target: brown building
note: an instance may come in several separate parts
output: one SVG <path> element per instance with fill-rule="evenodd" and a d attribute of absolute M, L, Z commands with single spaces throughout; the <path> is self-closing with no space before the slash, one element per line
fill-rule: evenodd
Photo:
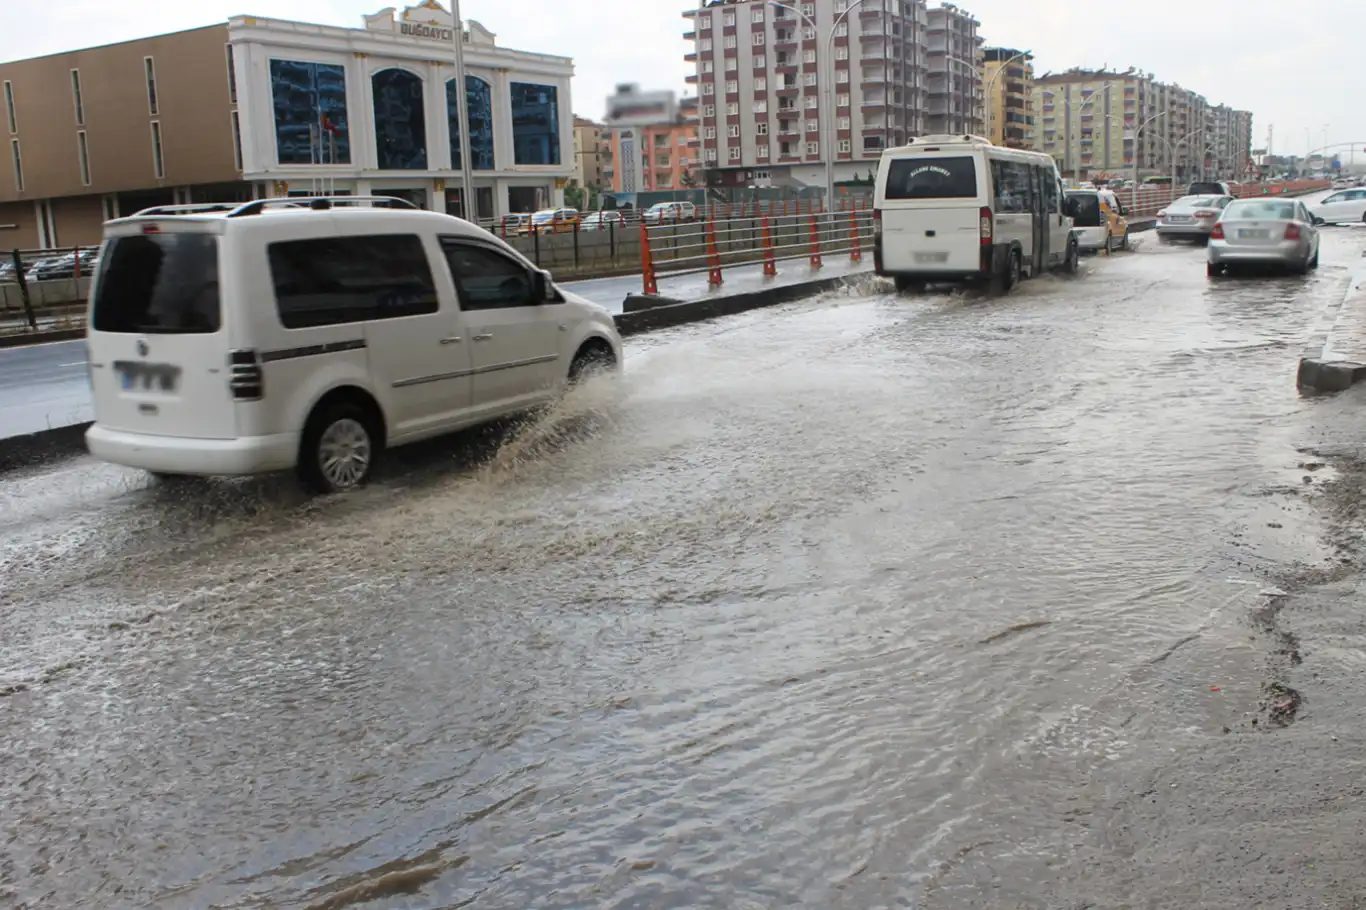
<path fill-rule="evenodd" d="M 8 63 L 0 64 L 9 148 L 0 159 L 0 248 L 41 248 L 99 243 L 103 220 L 153 205 L 181 202 L 246 200 L 252 198 L 252 186 L 242 182 L 235 90 L 231 88 L 227 25 L 219 25 Z"/>

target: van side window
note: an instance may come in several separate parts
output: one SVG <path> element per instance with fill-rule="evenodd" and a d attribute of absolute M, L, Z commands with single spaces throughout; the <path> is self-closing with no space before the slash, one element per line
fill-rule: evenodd
<path fill-rule="evenodd" d="M 416 235 L 377 235 L 321 238 L 268 244 L 267 252 L 281 324 L 290 329 L 343 324 L 436 313 L 439 305 L 430 267 L 420 240 Z"/>
<path fill-rule="evenodd" d="M 523 264 L 487 246 L 470 243 L 451 237 L 442 237 L 441 243 L 456 286 L 462 310 L 479 310 L 536 306 L 530 272 Z"/>
<path fill-rule="evenodd" d="M 993 210 L 998 214 L 1030 213 L 1032 206 L 1032 194 L 1030 184 L 1030 167 L 1026 164 L 992 159 L 991 166 L 994 190 Z"/>

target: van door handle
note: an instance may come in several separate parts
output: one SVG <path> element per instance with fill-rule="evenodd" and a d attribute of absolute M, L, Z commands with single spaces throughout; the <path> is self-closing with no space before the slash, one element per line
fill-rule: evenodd
<path fill-rule="evenodd" d="M 439 343 L 442 345 L 456 344 L 461 342 L 462 338 L 458 336 L 450 336 L 440 339 Z"/>
<path fill-rule="evenodd" d="M 493 333 L 488 333 L 486 334 L 478 334 L 473 336 L 473 341 L 483 341 L 488 340 L 493 338 Z"/>

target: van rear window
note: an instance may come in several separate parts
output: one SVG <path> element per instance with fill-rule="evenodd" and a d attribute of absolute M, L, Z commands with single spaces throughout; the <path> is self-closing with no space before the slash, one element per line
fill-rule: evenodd
<path fill-rule="evenodd" d="M 940 199 L 949 198 L 974 198 L 978 195 L 976 165 L 972 156 L 944 157 L 897 159 L 890 161 L 884 196 L 889 200 Z"/>
<path fill-rule="evenodd" d="M 1079 193 L 1073 194 L 1069 193 L 1067 198 L 1075 200 L 1077 208 L 1073 225 L 1077 227 L 1098 227 L 1102 225 L 1100 199 L 1096 194 L 1088 193 Z"/>
<path fill-rule="evenodd" d="M 217 239 L 215 235 L 198 233 L 157 233 L 109 238 L 101 255 L 91 324 L 94 331 L 137 334 L 214 333 L 221 327 Z"/>

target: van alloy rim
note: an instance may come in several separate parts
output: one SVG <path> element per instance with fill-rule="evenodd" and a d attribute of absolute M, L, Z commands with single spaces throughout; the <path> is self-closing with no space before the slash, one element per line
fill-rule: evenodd
<path fill-rule="evenodd" d="M 354 486 L 364 477 L 371 460 L 371 444 L 368 432 L 357 420 L 345 418 L 333 423 L 327 428 L 320 439 L 318 453 L 319 465 L 324 476 L 333 487 L 342 489 Z"/>

